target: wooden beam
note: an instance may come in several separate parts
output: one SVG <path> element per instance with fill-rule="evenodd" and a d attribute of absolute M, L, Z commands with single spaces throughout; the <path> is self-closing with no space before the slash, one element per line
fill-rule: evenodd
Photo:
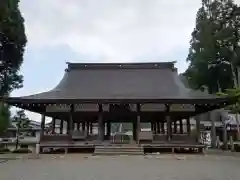
<path fill-rule="evenodd" d="M 68 134 L 71 140 L 72 136 L 73 126 L 73 118 L 74 108 L 74 104 L 71 104 L 70 108 L 69 121 L 68 120 L 69 126 L 68 125 L 69 130 L 68 128 Z"/>
<path fill-rule="evenodd" d="M 171 140 L 172 134 L 172 124 L 171 117 L 170 116 L 166 116 L 167 126 L 167 139 L 170 140 Z"/>
<path fill-rule="evenodd" d="M 107 121 L 107 139 L 110 140 L 111 132 L 111 122 L 109 121 Z"/>
<path fill-rule="evenodd" d="M 183 134 L 183 124 L 182 119 L 179 120 L 180 124 L 179 122 L 180 126 L 180 134 Z"/>
<path fill-rule="evenodd" d="M 137 125 L 136 130 L 136 136 L 137 136 L 136 138 L 138 145 L 140 141 L 140 136 L 141 126 L 140 122 L 141 124 L 141 117 L 140 116 L 141 108 L 140 104 L 137 104 L 137 122 L 136 127 Z"/>
<path fill-rule="evenodd" d="M 61 118 L 60 125 L 60 134 L 63 134 L 63 122 L 64 122 Z"/>
<path fill-rule="evenodd" d="M 165 134 L 165 123 L 163 122 L 161 122 L 161 133 L 164 134 Z"/>
<path fill-rule="evenodd" d="M 201 115 L 197 115 L 195 118 L 196 122 L 196 142 L 199 142 L 200 140 L 200 125 Z"/>
<path fill-rule="evenodd" d="M 93 124 L 94 123 L 90 122 L 90 134 L 93 134 Z"/>
<path fill-rule="evenodd" d="M 56 118 L 52 118 L 52 134 L 56 133 L 55 132 L 55 130 Z"/>
<path fill-rule="evenodd" d="M 86 123 L 84 122 L 82 122 L 82 131 L 85 131 L 86 127 L 85 129 L 86 126 Z"/>
<path fill-rule="evenodd" d="M 98 140 L 102 142 L 104 139 L 104 132 L 103 117 L 103 111 L 102 104 L 99 104 L 98 120 Z"/>
<path fill-rule="evenodd" d="M 187 123 L 186 122 L 187 126 L 187 132 L 190 137 L 191 133 L 191 129 L 190 118 L 188 118 L 186 119 Z"/>
<path fill-rule="evenodd" d="M 175 119 L 174 124 L 174 133 L 177 133 L 177 121 Z"/>
<path fill-rule="evenodd" d="M 77 126 L 77 131 L 81 130 L 80 129 L 80 123 L 78 121 Z"/>
<path fill-rule="evenodd" d="M 41 140 L 44 135 L 45 129 L 45 121 L 46 117 L 44 112 L 41 116 L 41 127 L 40 138 Z"/>
<path fill-rule="evenodd" d="M 166 117 L 167 127 L 167 139 L 170 140 L 171 140 L 172 134 L 172 123 L 171 118 L 168 114 Z M 169 112 L 170 106 L 171 105 L 166 105 L 166 112 Z"/>

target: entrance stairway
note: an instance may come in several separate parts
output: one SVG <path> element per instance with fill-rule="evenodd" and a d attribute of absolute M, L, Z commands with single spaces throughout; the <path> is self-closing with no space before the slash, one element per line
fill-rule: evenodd
<path fill-rule="evenodd" d="M 99 145 L 95 147 L 94 155 L 143 155 L 144 153 L 143 147 L 139 145 L 135 144 L 124 144 L 118 145 L 112 144 L 110 145 Z"/>

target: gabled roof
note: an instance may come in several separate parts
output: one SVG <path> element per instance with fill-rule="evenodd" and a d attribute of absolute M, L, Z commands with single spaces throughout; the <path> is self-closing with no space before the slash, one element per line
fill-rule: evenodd
<path fill-rule="evenodd" d="M 164 63 L 132 63 L 118 64 L 110 63 L 106 64 L 94 63 L 67 63 L 68 66 L 62 79 L 56 87 L 49 91 L 28 96 L 8 98 L 8 101 L 12 103 L 22 101 L 28 102 L 49 103 L 61 102 L 65 103 L 78 102 L 106 101 L 110 102 L 121 101 L 157 102 L 155 101 L 164 102 L 174 102 L 178 101 L 182 103 L 193 100 L 204 103 L 206 101 L 210 102 L 213 100 L 224 101 L 226 99 L 211 95 L 201 92 L 193 91 L 185 87 L 178 76 L 176 69 L 174 66 L 174 62 L 166 62 Z"/>

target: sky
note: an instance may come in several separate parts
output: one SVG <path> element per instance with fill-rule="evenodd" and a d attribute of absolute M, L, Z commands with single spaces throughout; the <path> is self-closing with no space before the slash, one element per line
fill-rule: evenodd
<path fill-rule="evenodd" d="M 176 66 L 179 72 L 183 72 L 187 67 L 186 59 L 188 52 L 191 33 L 195 25 L 196 12 L 201 5 L 201 0 L 115 0 L 20 0 L 20 9 L 25 20 L 25 28 L 28 41 L 24 57 L 24 62 L 20 71 L 24 76 L 24 87 L 13 92 L 11 96 L 23 96 L 46 91 L 55 87 L 64 75 L 64 69 L 67 67 L 66 62 L 152 62 L 177 61 Z M 40 121 L 40 115 L 28 112 L 29 119 Z M 235 2 L 240 2 L 240 0 L 236 0 Z"/>

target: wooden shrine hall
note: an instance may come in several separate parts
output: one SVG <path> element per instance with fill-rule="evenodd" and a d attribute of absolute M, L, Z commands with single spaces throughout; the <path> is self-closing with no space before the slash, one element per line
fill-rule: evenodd
<path fill-rule="evenodd" d="M 221 108 L 231 103 L 229 99 L 207 94 L 203 92 L 195 91 L 186 88 L 178 77 L 177 70 L 174 66 L 174 62 L 164 62 L 160 63 L 126 63 L 122 64 L 108 63 L 104 64 L 98 63 L 67 63 L 68 66 L 62 79 L 56 87 L 49 91 L 33 95 L 18 97 L 3 97 L 2 100 L 6 103 L 27 110 L 38 113 L 42 115 L 40 147 L 77 147 L 93 146 L 91 147 L 119 144 L 136 144 L 137 146 L 146 147 L 179 148 L 184 147 L 191 148 L 204 146 L 200 143 L 200 122 L 199 118 L 201 114 L 212 110 Z M 125 134 L 111 134 L 111 122 L 125 122 L 132 123 L 133 131 L 132 139 Z M 52 117 L 52 133 L 49 134 L 44 131 L 45 120 L 45 116 Z M 195 116 L 196 122 L 196 130 L 191 133 L 189 118 Z M 151 123 L 151 131 L 142 131 L 140 125 L 143 123 Z M 60 133 L 55 133 L 55 119 L 61 120 L 60 129 Z M 67 130 L 65 134 L 63 132 L 63 122 L 67 122 Z M 97 126 L 97 133 L 93 132 L 93 126 Z M 185 120 L 186 127 L 183 128 L 183 120 Z"/>

